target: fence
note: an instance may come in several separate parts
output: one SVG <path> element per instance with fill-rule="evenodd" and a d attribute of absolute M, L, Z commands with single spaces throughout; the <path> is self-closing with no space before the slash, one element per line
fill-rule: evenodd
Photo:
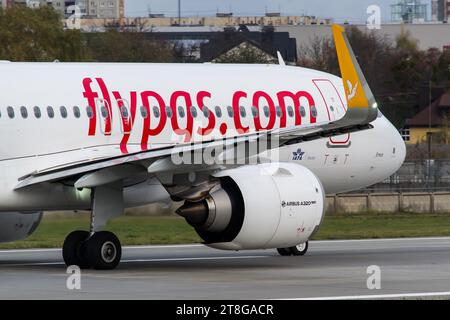
<path fill-rule="evenodd" d="M 339 213 L 383 212 L 389 213 L 404 212 L 427 213 L 450 213 L 450 192 L 437 192 L 433 193 L 423 192 L 417 192 L 415 193 L 377 193 L 355 194 L 346 194 L 331 196 L 327 197 L 326 209 L 328 214 Z"/>
<path fill-rule="evenodd" d="M 430 192 L 443 191 L 450 191 L 450 160 L 418 160 L 405 162 L 397 172 L 389 178 L 382 182 L 369 187 L 360 192 L 407 192 L 426 191 Z"/>

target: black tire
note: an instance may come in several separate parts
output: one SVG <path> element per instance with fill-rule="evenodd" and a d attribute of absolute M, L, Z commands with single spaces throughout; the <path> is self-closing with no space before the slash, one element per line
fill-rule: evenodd
<path fill-rule="evenodd" d="M 277 250 L 280 255 L 283 256 L 291 256 L 292 254 L 292 253 L 289 248 L 278 248 Z"/>
<path fill-rule="evenodd" d="M 105 231 L 101 231 L 93 234 L 89 239 L 86 244 L 86 248 L 85 255 L 89 263 L 94 269 L 101 270 L 111 270 L 116 268 L 120 261 L 122 252 L 121 245 L 120 241 L 113 233 Z"/>
<path fill-rule="evenodd" d="M 297 256 L 302 256 L 306 254 L 308 250 L 308 241 L 305 241 L 307 242 L 298 245 L 294 247 L 289 248 L 292 254 L 292 255 Z"/>
<path fill-rule="evenodd" d="M 89 237 L 89 232 L 85 231 L 74 231 L 67 236 L 64 242 L 62 251 L 65 264 L 68 266 L 76 265 L 82 269 L 86 269 L 90 267 L 89 263 L 85 257 L 84 252 L 85 254 L 85 247 L 86 241 Z"/>

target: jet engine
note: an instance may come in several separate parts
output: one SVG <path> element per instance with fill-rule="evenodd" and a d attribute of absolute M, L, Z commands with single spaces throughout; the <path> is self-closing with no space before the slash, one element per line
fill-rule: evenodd
<path fill-rule="evenodd" d="M 317 231 L 323 219 L 325 207 L 325 195 L 321 182 L 310 170 L 300 165 L 291 163 L 274 163 L 270 164 L 250 165 L 223 171 L 214 176 L 220 179 L 220 184 L 215 187 L 204 200 L 196 202 L 187 201 L 176 211 L 192 226 L 207 245 L 219 249 L 232 250 L 281 248 L 291 247 L 305 242 Z"/>
<path fill-rule="evenodd" d="M 25 239 L 29 236 L 35 231 L 39 224 L 41 220 L 42 216 L 42 212 L 29 213 L 9 212 L 0 212 L 0 243 L 11 242 Z"/>

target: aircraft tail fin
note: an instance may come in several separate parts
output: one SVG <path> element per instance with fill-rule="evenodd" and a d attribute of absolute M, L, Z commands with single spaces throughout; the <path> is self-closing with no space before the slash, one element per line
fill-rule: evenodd
<path fill-rule="evenodd" d="M 340 69 L 348 103 L 348 113 L 364 122 L 368 123 L 376 119 L 378 112 L 378 105 L 359 65 L 345 33 L 345 29 L 341 26 L 336 24 L 332 26 L 333 35 L 339 62 Z"/>

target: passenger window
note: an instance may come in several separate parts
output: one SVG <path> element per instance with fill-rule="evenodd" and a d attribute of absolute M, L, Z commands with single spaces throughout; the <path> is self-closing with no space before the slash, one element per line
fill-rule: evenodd
<path fill-rule="evenodd" d="M 67 111 L 66 107 L 62 106 L 60 107 L 60 111 L 62 118 L 67 118 Z"/>
<path fill-rule="evenodd" d="M 14 108 L 10 106 L 8 106 L 7 111 L 9 118 L 13 119 L 15 116 Z"/>
<path fill-rule="evenodd" d="M 94 114 L 93 113 L 93 108 L 90 106 L 89 106 L 86 108 L 86 112 L 89 119 L 92 119 Z"/>
<path fill-rule="evenodd" d="M 73 113 L 75 117 L 76 118 L 80 118 L 81 114 L 80 109 L 78 106 L 74 106 L 73 109 Z"/>
<path fill-rule="evenodd" d="M 197 109 L 196 110 L 195 106 L 191 106 L 190 111 L 193 118 L 196 118 L 198 116 Z"/>
<path fill-rule="evenodd" d="M 37 119 L 41 118 L 41 111 L 39 107 L 37 106 L 35 106 L 33 110 L 34 110 L 34 114 Z"/>
<path fill-rule="evenodd" d="M 334 112 L 334 107 L 332 106 L 330 106 L 330 111 Z"/>
<path fill-rule="evenodd" d="M 27 117 L 28 119 L 28 112 L 26 108 L 27 107 L 22 106 L 20 109 L 20 111 L 22 118 L 26 119 Z"/>
<path fill-rule="evenodd" d="M 172 111 L 171 107 L 167 106 L 166 107 L 166 113 L 168 118 L 172 118 Z"/>
<path fill-rule="evenodd" d="M 279 116 L 279 119 L 282 115 L 282 111 L 280 107 L 278 106 L 276 108 L 276 112 L 278 118 Z"/>
<path fill-rule="evenodd" d="M 101 109 L 101 114 L 103 118 L 107 118 L 109 114 L 108 109 L 104 106 L 103 106 L 99 109 Z"/>
<path fill-rule="evenodd" d="M 153 113 L 155 118 L 159 118 L 160 116 L 160 112 L 158 107 L 156 106 L 154 106 L 153 109 Z"/>
<path fill-rule="evenodd" d="M 148 116 L 147 108 L 145 106 L 141 106 L 140 108 L 141 114 L 143 118 L 147 118 Z"/>
<path fill-rule="evenodd" d="M 270 110 L 268 106 L 264 106 L 263 110 L 264 112 L 265 117 L 269 118 L 270 116 Z"/>
<path fill-rule="evenodd" d="M 306 117 L 306 112 L 304 107 L 302 106 L 300 106 L 300 114 L 302 118 Z"/>
<path fill-rule="evenodd" d="M 232 118 L 234 117 L 234 111 L 232 107 L 230 106 L 228 106 L 227 109 L 229 117 Z"/>
<path fill-rule="evenodd" d="M 311 109 L 311 113 L 312 117 L 316 118 L 318 114 L 317 111 L 316 107 L 314 106 L 312 106 Z"/>
<path fill-rule="evenodd" d="M 240 106 L 240 113 L 241 117 L 244 117 L 242 118 L 246 117 L 246 111 L 244 107 L 242 106 Z"/>
<path fill-rule="evenodd" d="M 178 109 L 178 113 L 180 117 L 180 118 L 184 118 L 185 116 L 185 112 L 183 107 L 179 106 Z"/>
<path fill-rule="evenodd" d="M 222 117 L 222 111 L 220 107 L 218 106 L 215 107 L 215 112 L 217 117 L 220 118 Z"/>
<path fill-rule="evenodd" d="M 50 106 L 48 106 L 47 109 L 47 113 L 49 118 L 54 118 L 54 111 L 52 107 Z"/>
<path fill-rule="evenodd" d="M 258 109 L 254 106 L 251 107 L 252 113 L 254 118 L 258 117 Z"/>
<path fill-rule="evenodd" d="M 288 106 L 288 109 L 287 107 L 289 117 L 291 117 L 291 119 L 294 115 L 293 109 L 292 106 Z"/>
<path fill-rule="evenodd" d="M 206 118 L 209 118 L 210 114 L 210 110 L 205 106 L 203 109 L 203 113 Z"/>

